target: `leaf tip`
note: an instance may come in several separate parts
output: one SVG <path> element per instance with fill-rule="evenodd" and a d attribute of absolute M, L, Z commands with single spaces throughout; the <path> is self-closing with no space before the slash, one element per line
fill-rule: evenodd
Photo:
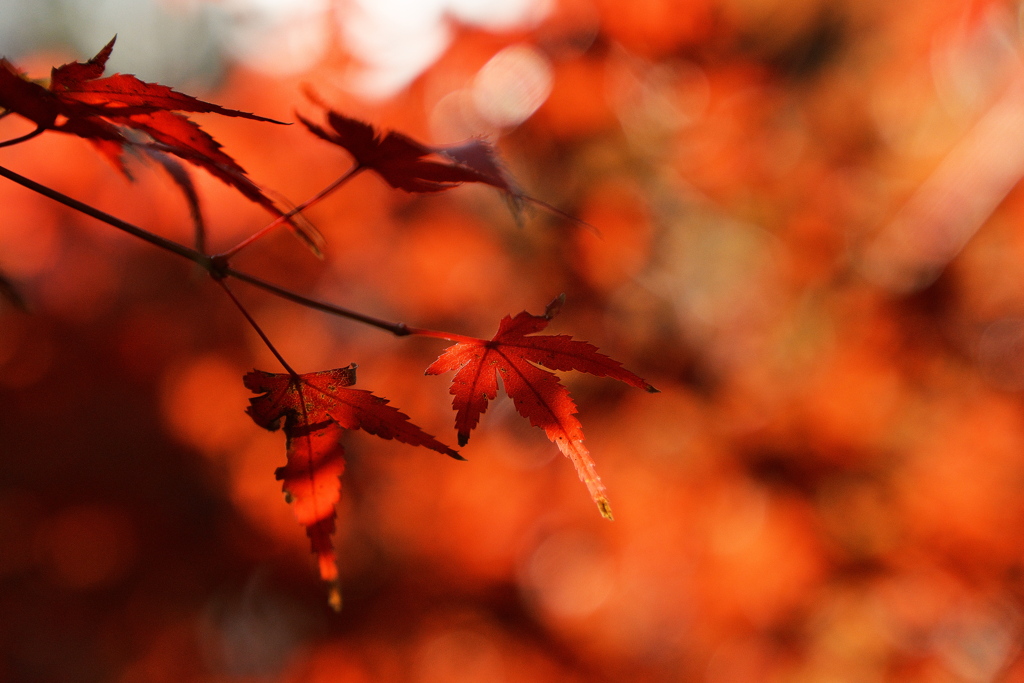
<path fill-rule="evenodd" d="M 566 296 L 564 292 L 553 299 L 547 306 L 544 313 L 544 318 L 550 320 L 554 318 L 560 311 L 566 300 Z"/>
<path fill-rule="evenodd" d="M 595 501 L 602 517 L 610 521 L 614 521 L 614 517 L 611 508 L 610 503 L 606 497 L 600 495 Z"/>
<path fill-rule="evenodd" d="M 104 68 L 116 42 L 118 35 L 115 33 L 108 43 L 94 56 L 87 63 L 96 65 L 102 68 Z"/>
<path fill-rule="evenodd" d="M 458 434 L 458 443 L 460 447 L 464 447 L 468 442 L 469 437 L 469 433 L 460 431 Z"/>
<path fill-rule="evenodd" d="M 649 393 L 661 393 L 661 391 L 653 386 L 649 384 L 645 385 L 645 390 Z"/>

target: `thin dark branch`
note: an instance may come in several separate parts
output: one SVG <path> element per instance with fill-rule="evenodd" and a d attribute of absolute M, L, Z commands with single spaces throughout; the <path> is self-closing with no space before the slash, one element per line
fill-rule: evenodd
<path fill-rule="evenodd" d="M 298 375 L 282 356 L 259 325 L 226 284 L 223 279 L 216 279 L 217 282 L 232 300 L 246 319 L 262 340 L 288 373 L 288 374 L 297 379 Z"/>
<path fill-rule="evenodd" d="M 217 279 L 231 277 L 265 290 L 280 297 L 310 308 L 356 321 L 390 332 L 397 336 L 406 336 L 411 333 L 405 323 L 387 321 L 331 304 L 307 297 L 244 272 L 227 266 L 225 260 L 219 257 L 209 257 L 195 250 L 150 232 L 16 173 L 0 165 L 0 177 L 4 177 L 33 191 L 165 250 L 187 259 L 199 265 Z"/>
<path fill-rule="evenodd" d="M 223 274 L 248 283 L 283 298 L 307 307 L 350 319 L 390 332 L 397 336 L 406 336 L 410 334 L 409 328 L 403 322 L 392 322 L 380 319 L 328 303 L 306 297 L 297 293 L 261 279 L 247 273 L 228 267 L 223 270 Z"/>
<path fill-rule="evenodd" d="M 202 253 L 134 225 L 14 172 L 0 165 L 0 175 L 16 183 L 66 206 L 134 236 L 167 251 L 177 254 L 196 263 L 209 271 L 210 267 L 210 259 Z"/>

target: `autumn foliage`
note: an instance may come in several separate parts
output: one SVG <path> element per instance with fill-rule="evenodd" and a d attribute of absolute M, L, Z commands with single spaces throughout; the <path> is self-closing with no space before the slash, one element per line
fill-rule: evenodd
<path fill-rule="evenodd" d="M 530 420 L 531 424 L 544 430 L 550 440 L 572 461 L 603 516 L 612 520 L 611 506 L 584 441 L 582 426 L 575 416 L 577 410 L 568 392 L 551 370 L 576 370 L 602 377 L 607 376 L 653 393 L 657 390 L 638 376 L 622 368 L 620 363 L 602 354 L 592 344 L 574 340 L 565 335 L 538 335 L 565 302 L 562 296 L 549 305 L 542 317 L 524 312 L 502 318 L 495 336 L 490 340 L 445 336 L 457 343 L 446 350 L 426 370 L 426 374 L 441 374 L 455 370 L 451 388 L 459 446 L 465 446 L 491 400 L 496 397 L 499 378 L 520 415 Z"/>
<path fill-rule="evenodd" d="M 431 149 L 394 130 L 380 137 L 370 125 L 329 110 L 330 133 L 300 117 L 311 132 L 348 150 L 356 164 L 335 183 L 287 214 L 281 212 L 212 138 L 179 111 L 212 113 L 274 123 L 280 122 L 218 106 L 124 74 L 100 78 L 116 41 L 112 40 L 88 63 L 73 62 L 53 69 L 48 89 L 23 77 L 9 61 L 1 61 L 0 104 L 36 124 L 36 131 L 6 143 L 18 145 L 45 131 L 68 132 L 90 140 L 126 174 L 121 156 L 127 146 L 165 151 L 200 166 L 280 217 L 224 253 L 211 255 L 169 241 L 95 211 L 70 198 L 7 171 L 5 177 L 204 267 L 223 289 L 287 372 L 281 375 L 257 370 L 244 376 L 245 387 L 262 395 L 250 400 L 248 413 L 259 426 L 276 431 L 284 420 L 288 463 L 275 472 L 299 522 L 305 527 L 319 565 L 320 576 L 329 586 L 329 603 L 339 611 L 341 598 L 333 538 L 344 464 L 341 431 L 359 429 L 379 437 L 428 448 L 461 460 L 460 455 L 411 423 L 408 416 L 368 391 L 347 388 L 355 382 L 355 366 L 302 374 L 294 371 L 224 281 L 229 278 L 241 279 L 313 309 L 324 305 L 230 268 L 230 259 L 284 221 L 298 225 L 292 217 L 328 195 L 364 169 L 372 169 L 393 187 L 410 192 L 437 192 L 475 181 L 502 189 L 517 205 L 525 199 L 502 169 L 490 144 L 482 139 Z M 463 338 L 458 334 L 420 330 L 335 307 L 330 312 L 404 335 L 413 334 L 463 340 L 428 368 L 427 375 L 458 369 L 453 386 L 459 442 L 462 446 L 496 391 L 499 374 L 519 413 L 544 431 L 572 461 L 603 516 L 612 520 L 611 508 L 584 442 L 572 399 L 551 372 L 534 367 L 530 362 L 561 370 L 575 369 L 618 379 L 654 392 L 650 385 L 589 345 L 563 336 L 524 337 L 543 328 L 556 309 L 553 303 L 543 318 L 522 314 L 502 322 L 498 335 L 490 342 Z M 191 200 L 194 218 L 202 225 L 191 181 L 172 173 Z M 134 140 L 128 130 L 147 136 Z M 434 154 L 445 158 L 443 162 L 426 158 Z"/>
<path fill-rule="evenodd" d="M 554 0 L 511 22 L 514 3 L 482 3 L 505 15 L 486 24 L 461 2 L 437 11 L 434 43 L 411 37 L 432 21 L 428 3 L 411 3 L 377 60 L 351 38 L 384 3 L 295 3 L 287 12 L 297 25 L 310 5 L 322 37 L 284 33 L 252 50 L 272 72 L 235 50 L 215 69 L 173 78 L 135 64 L 140 28 L 112 25 L 71 47 L 25 50 L 0 45 L 0 398 L 0 681 L 397 681 L 1007 682 L 1024 680 L 1024 292 L 1019 275 L 1024 254 L 1022 45 L 1018 6 L 1006 2 L 893 3 Z M 390 96 L 366 96 L 359 78 L 416 46 L 450 41 L 429 66 Z M 158 3 L 177 17 L 269 3 Z M 285 59 L 294 47 L 322 52 L 290 74 Z"/>
<path fill-rule="evenodd" d="M 246 375 L 243 381 L 248 389 L 262 395 L 251 400 L 247 411 L 256 423 L 268 429 L 279 429 L 283 419 L 288 451 L 288 464 L 277 470 L 276 475 L 282 482 L 299 522 L 305 526 L 319 563 L 321 578 L 332 584 L 331 603 L 339 607 L 338 575 L 332 538 L 335 528 L 335 505 L 339 499 L 340 479 L 344 469 L 343 452 L 340 442 L 341 430 L 361 429 L 378 437 L 426 447 L 461 460 L 457 452 L 441 443 L 411 423 L 407 415 L 388 405 L 388 401 L 367 391 L 350 389 L 356 378 L 356 367 L 352 366 L 301 375 L 277 374 L 255 371 Z"/>
<path fill-rule="evenodd" d="M 127 148 L 169 153 L 204 169 L 234 187 L 247 197 L 275 211 L 273 203 L 246 175 L 244 170 L 221 149 L 221 145 L 181 112 L 209 113 L 273 123 L 280 123 L 271 119 L 205 102 L 162 85 L 144 82 L 127 73 L 102 77 L 115 43 L 116 37 L 87 62 L 73 62 L 53 68 L 48 88 L 29 79 L 6 59 L 0 60 L 0 104 L 7 112 L 17 114 L 36 124 L 38 133 L 50 130 L 75 135 L 89 140 L 123 172 L 127 172 L 122 158 Z M 145 138 L 140 141 L 133 137 L 133 133 L 142 134 Z"/>

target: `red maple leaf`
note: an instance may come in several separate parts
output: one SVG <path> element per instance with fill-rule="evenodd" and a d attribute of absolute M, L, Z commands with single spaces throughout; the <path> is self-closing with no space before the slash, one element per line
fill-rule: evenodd
<path fill-rule="evenodd" d="M 314 134 L 347 150 L 360 168 L 373 170 L 392 187 L 410 192 L 435 192 L 445 190 L 465 182 L 485 182 L 502 186 L 498 176 L 488 175 L 454 159 L 442 157 L 437 148 L 428 147 L 396 131 L 389 131 L 382 136 L 369 124 L 329 110 L 327 115 L 330 131 L 298 115 L 298 119 Z M 508 190 L 512 187 L 505 182 L 502 188 Z"/>
<path fill-rule="evenodd" d="M 384 439 L 394 439 L 412 445 L 423 446 L 461 460 L 457 452 L 437 440 L 409 421 L 409 417 L 369 391 L 347 388 L 355 383 L 356 368 L 354 364 L 347 367 L 299 375 L 277 374 L 255 370 L 244 377 L 245 387 L 261 395 L 251 399 L 247 412 L 258 425 L 271 430 L 279 429 L 283 417 L 287 446 L 287 464 L 276 471 L 299 522 L 305 526 L 318 562 L 321 578 L 331 584 L 331 605 L 339 608 L 338 572 L 331 538 L 335 529 L 335 506 L 340 497 L 340 477 L 344 468 L 344 451 L 338 440 L 344 429 L 360 429 Z"/>
<path fill-rule="evenodd" d="M 524 194 L 501 163 L 492 144 L 482 138 L 475 138 L 456 144 L 437 146 L 426 145 L 396 131 L 378 132 L 372 125 L 330 109 L 311 92 L 306 92 L 310 99 L 327 110 L 326 116 L 329 130 L 297 114 L 298 120 L 317 136 L 347 150 L 355 158 L 356 168 L 351 173 L 371 169 L 394 188 L 419 193 L 443 191 L 464 183 L 482 183 L 497 188 L 505 194 L 515 217 L 519 221 L 524 201 L 534 204 L 574 222 L 593 228 L 584 222 L 542 201 Z"/>
<path fill-rule="evenodd" d="M 576 370 L 603 377 L 607 376 L 653 393 L 658 391 L 643 379 L 622 367 L 620 363 L 602 354 L 590 343 L 573 339 L 566 335 L 535 335 L 545 328 L 561 306 L 564 296 L 558 298 L 548 306 L 543 316 L 534 316 L 524 311 L 502 319 L 497 332 L 491 341 L 452 335 L 445 337 L 459 342 L 444 351 L 426 370 L 427 375 L 455 371 L 450 392 L 454 397 L 452 404 L 456 412 L 455 424 L 460 446 L 465 445 L 491 400 L 497 396 L 498 376 L 517 411 L 533 425 L 542 428 L 548 437 L 572 461 L 603 516 L 613 519 L 605 488 L 599 477 L 584 441 L 582 426 L 575 416 L 577 409 L 568 391 L 550 370 Z M 445 336 L 443 332 L 430 336 Z"/>
<path fill-rule="evenodd" d="M 138 149 L 151 156 L 151 152 L 167 152 L 204 169 L 277 216 L 283 215 L 272 199 L 247 176 L 243 168 L 223 150 L 218 142 L 182 113 L 210 113 L 279 124 L 283 122 L 207 102 L 158 84 L 143 81 L 130 74 L 102 76 L 117 36 L 88 62 L 72 62 L 52 69 L 49 88 L 24 77 L 16 67 L 6 59 L 0 59 L 0 108 L 20 115 L 36 124 L 39 131 L 52 130 L 75 135 L 87 139 L 121 171 L 128 176 L 122 155 L 126 149 Z M 318 253 L 322 238 L 307 226 L 292 223 L 292 228 Z"/>

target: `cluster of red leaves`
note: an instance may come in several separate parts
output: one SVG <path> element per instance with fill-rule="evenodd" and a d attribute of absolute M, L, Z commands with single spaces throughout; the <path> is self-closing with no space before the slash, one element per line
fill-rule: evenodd
<path fill-rule="evenodd" d="M 286 218 L 213 138 L 180 112 L 202 112 L 280 123 L 260 116 L 226 108 L 124 74 L 101 77 L 114 44 L 114 39 L 87 63 L 73 62 L 53 69 L 49 89 L 24 78 L 7 60 L 0 61 L 0 106 L 37 124 L 37 133 L 52 129 L 86 138 L 125 172 L 122 152 L 138 148 L 163 162 L 198 210 L 198 200 L 186 173 L 162 157 L 167 152 L 209 171 L 248 197 Z M 278 430 L 283 419 L 287 445 L 287 464 L 276 471 L 300 523 L 305 526 L 323 579 L 331 584 L 331 605 L 341 607 L 332 539 L 344 460 L 339 439 L 343 430 L 360 429 L 377 436 L 431 449 L 461 460 L 461 456 L 412 423 L 408 416 L 368 391 L 348 388 L 355 383 L 355 364 L 344 368 L 303 374 L 254 371 L 244 377 L 245 387 L 261 395 L 252 399 L 248 412 L 257 425 Z M 543 431 L 573 463 L 604 518 L 613 519 L 606 492 L 587 449 L 574 401 L 551 370 L 576 370 L 602 377 L 607 376 L 648 391 L 656 391 L 650 384 L 585 342 L 562 335 L 537 335 L 558 311 L 565 297 L 558 297 L 540 317 L 524 312 L 504 318 L 491 341 L 449 333 L 412 329 L 411 333 L 457 341 L 426 369 L 427 375 L 456 371 L 451 388 L 459 443 L 464 446 L 490 401 L 496 397 L 499 377 L 519 413 Z M 522 193 L 501 165 L 491 144 L 479 138 L 448 146 L 427 146 L 393 130 L 381 136 L 371 125 L 327 109 L 329 131 L 299 116 L 312 133 L 349 151 L 357 164 L 342 180 L 369 168 L 393 187 L 411 192 L 439 192 L 467 182 L 487 184 L 504 192 L 517 214 L 525 200 L 562 213 Z"/>
<path fill-rule="evenodd" d="M 395 439 L 407 444 L 423 446 L 461 460 L 457 452 L 441 443 L 410 422 L 408 416 L 368 391 L 348 388 L 356 382 L 356 365 L 300 375 L 276 374 L 256 370 L 246 375 L 244 381 L 246 387 L 261 395 L 251 400 L 247 412 L 258 425 L 271 430 L 280 429 L 282 419 L 287 442 L 287 464 L 276 471 L 299 522 L 305 526 L 318 561 L 321 578 L 332 585 L 330 601 L 335 610 L 340 608 L 340 593 L 337 587 L 338 572 L 331 538 L 335 528 L 335 506 L 340 496 L 340 477 L 344 469 L 344 452 L 339 440 L 342 430 L 360 429 L 383 439 Z"/>
<path fill-rule="evenodd" d="M 568 391 L 550 370 L 575 370 L 601 377 L 610 377 L 653 393 L 658 390 L 589 344 L 564 335 L 537 335 L 558 311 L 565 297 L 558 297 L 540 317 L 524 312 L 503 318 L 493 339 L 487 340 L 417 329 L 412 333 L 458 341 L 442 353 L 426 370 L 426 375 L 456 371 L 451 387 L 459 444 L 464 447 L 491 399 L 496 398 L 499 378 L 519 413 L 546 434 L 572 462 L 605 519 L 614 519 L 605 489 L 584 441 L 583 427 L 575 416 L 577 409 Z M 331 537 L 335 529 L 335 506 L 340 496 L 340 476 L 344 468 L 343 451 L 338 439 L 342 429 L 359 429 L 383 438 L 426 447 L 461 460 L 461 456 L 410 422 L 409 417 L 368 391 L 346 388 L 355 383 L 355 366 L 299 375 L 252 372 L 245 377 L 245 386 L 261 395 L 252 399 L 248 412 L 256 423 L 268 429 L 278 429 L 283 418 L 289 462 L 276 473 L 294 506 L 294 514 L 305 527 L 319 561 L 321 578 L 332 584 L 331 605 L 341 605 L 336 583 L 338 574 Z"/>
<path fill-rule="evenodd" d="M 128 73 L 102 76 L 116 40 L 116 36 L 88 62 L 72 62 L 52 69 L 48 88 L 28 79 L 8 59 L 0 59 L 0 106 L 8 113 L 15 113 L 36 124 L 37 130 L 32 135 L 49 130 L 71 134 L 88 140 L 122 172 L 128 174 L 123 154 L 127 150 L 137 151 L 155 160 L 166 168 L 195 206 L 195 190 L 183 170 L 166 155 L 172 155 L 209 172 L 273 214 L 282 215 L 275 203 L 221 147 L 219 143 L 183 113 L 209 113 L 284 125 L 280 121 L 210 103 L 158 84 L 145 82 Z M 298 234 L 315 252 L 323 239 L 306 224 L 289 221 Z"/>

